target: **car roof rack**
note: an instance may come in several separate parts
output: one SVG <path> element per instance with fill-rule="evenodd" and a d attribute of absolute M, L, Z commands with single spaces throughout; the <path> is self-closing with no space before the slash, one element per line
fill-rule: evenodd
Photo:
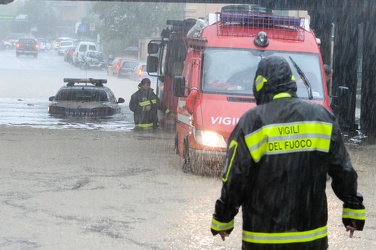
<path fill-rule="evenodd" d="M 103 87 L 103 84 L 107 83 L 107 79 L 103 79 L 85 78 L 64 78 L 63 81 L 67 83 L 67 86 L 74 86 L 74 84 L 79 83 L 90 83 L 96 86 L 97 87 Z"/>

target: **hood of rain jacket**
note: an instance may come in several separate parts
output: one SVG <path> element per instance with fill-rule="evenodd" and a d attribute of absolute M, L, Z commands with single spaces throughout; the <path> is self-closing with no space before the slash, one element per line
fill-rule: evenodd
<path fill-rule="evenodd" d="M 262 59 L 259 64 L 255 76 L 254 81 L 253 90 L 257 105 L 263 104 L 271 101 L 276 94 L 283 93 L 289 93 L 292 97 L 296 97 L 297 87 L 295 80 L 290 67 L 287 61 L 283 57 L 275 56 Z"/>

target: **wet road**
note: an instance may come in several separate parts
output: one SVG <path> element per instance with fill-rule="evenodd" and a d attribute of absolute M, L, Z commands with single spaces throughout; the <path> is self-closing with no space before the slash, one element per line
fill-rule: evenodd
<path fill-rule="evenodd" d="M 168 132 L 148 133 L 131 133 L 115 131 L 87 130 L 76 129 L 70 130 L 53 130 L 26 128 L 1 128 L 0 143 L 3 150 L 0 154 L 2 160 L 0 172 L 2 187 L 0 192 L 1 206 L 0 249 L 7 249 L 221 249 L 225 246 L 236 248 L 239 244 L 238 237 L 223 245 L 219 239 L 211 237 L 209 230 L 210 220 L 214 199 L 219 192 L 219 181 L 183 174 L 178 165 L 178 160 L 173 153 L 172 134 Z"/>
<path fill-rule="evenodd" d="M 217 237 L 212 237 L 209 228 L 215 200 L 219 197 L 221 182 L 217 179 L 205 178 L 182 173 L 180 159 L 174 154 L 173 143 L 174 134 L 168 131 L 146 132 L 137 132 L 76 129 L 41 129 L 24 126 L 0 126 L 0 183 L 0 214 L 0 249 L 86 249 L 91 250 L 114 249 L 240 249 L 241 233 L 241 214 L 235 219 L 235 228 L 229 239 L 223 242 Z M 372 164 L 376 159 L 376 148 L 361 148 L 351 153 L 359 174 L 359 189 L 364 195 L 367 208 L 367 220 L 364 232 L 355 232 L 355 238 L 350 239 L 341 222 L 342 205 L 328 186 L 329 220 L 328 224 L 330 249 L 376 249 L 374 180 L 376 175 Z"/>
<path fill-rule="evenodd" d="M 182 173 L 180 159 L 174 153 L 173 143 L 174 132 L 165 130 L 137 132 L 132 130 L 132 119 L 126 104 L 138 83 L 110 77 L 109 84 L 116 96 L 126 98 L 122 113 L 111 121 L 72 121 L 53 119 L 45 113 L 49 96 L 54 95 L 58 88 L 63 85 L 62 77 L 81 77 L 85 73 L 65 63 L 53 52 L 41 53 L 38 59 L 22 57 L 17 59 L 11 51 L 0 51 L 1 92 L 0 97 L 0 203 L 0 249 L 132 249 L 241 249 L 241 215 L 236 216 L 234 232 L 224 243 L 217 237 L 212 237 L 209 229 L 215 200 L 219 197 L 221 182 L 217 179 L 204 178 Z M 376 249 L 376 223 L 374 185 L 375 175 L 376 146 L 352 148 L 350 152 L 359 176 L 359 191 L 364 195 L 367 214 L 365 232 L 355 232 L 355 238 L 349 239 L 341 222 L 342 204 L 328 187 L 329 219 L 328 225 L 330 249 Z M 106 77 L 106 72 L 89 72 L 90 76 Z"/>

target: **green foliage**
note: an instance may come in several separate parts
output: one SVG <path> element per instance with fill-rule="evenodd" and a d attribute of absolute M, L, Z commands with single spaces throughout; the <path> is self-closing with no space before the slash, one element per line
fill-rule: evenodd
<path fill-rule="evenodd" d="M 111 51 L 115 54 L 121 54 L 125 48 L 132 46 L 138 46 L 138 40 L 147 37 L 159 37 L 162 30 L 166 25 L 166 20 L 173 19 L 182 20 L 184 17 L 184 4 L 168 3 L 148 3 L 136 2 L 132 3 L 116 2 L 97 2 L 93 4 L 92 10 L 98 17 L 102 23 L 98 32 L 100 33 L 102 41 L 104 41 L 104 45 L 103 52 Z"/>
<path fill-rule="evenodd" d="M 98 31 L 102 29 L 101 27 L 102 23 L 98 18 L 96 15 L 89 15 L 87 16 L 82 18 L 81 20 L 81 24 L 86 25 L 87 29 L 87 31 L 82 33 L 80 32 L 79 31 L 77 35 L 80 40 L 86 40 L 96 42 Z M 95 26 L 95 30 L 94 31 L 90 31 L 90 24 L 92 24 L 92 22 Z"/>
<path fill-rule="evenodd" d="M 1 21 L 0 24 L 0 40 L 6 37 L 11 30 L 11 22 L 9 21 Z M 15 13 L 18 6 L 16 3 L 12 3 L 14 4 L 4 5 L 0 9 L 0 14 L 9 15 L 13 14 Z"/>
<path fill-rule="evenodd" d="M 30 33 L 28 34 L 41 37 L 50 36 L 54 36 L 55 30 L 56 30 L 57 20 L 55 13 L 48 3 L 45 1 L 33 0 L 29 0 L 24 2 L 18 9 L 17 14 L 24 14 L 28 15 L 28 22 L 16 22 L 12 23 L 12 31 L 20 33 Z"/>

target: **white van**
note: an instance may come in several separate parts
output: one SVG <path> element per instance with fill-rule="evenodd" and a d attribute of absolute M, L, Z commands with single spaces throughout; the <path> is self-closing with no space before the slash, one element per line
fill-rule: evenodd
<path fill-rule="evenodd" d="M 82 41 L 78 43 L 76 47 L 72 57 L 73 63 L 74 65 L 79 66 L 86 51 L 90 50 L 92 51 L 96 51 L 97 49 L 96 44 L 93 42 Z"/>

